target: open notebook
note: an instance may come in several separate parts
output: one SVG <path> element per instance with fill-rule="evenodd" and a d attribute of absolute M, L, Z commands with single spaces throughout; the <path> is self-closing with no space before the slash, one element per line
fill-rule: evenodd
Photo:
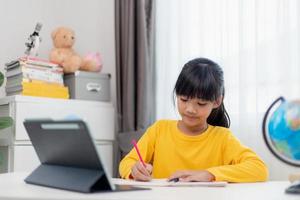
<path fill-rule="evenodd" d="M 227 184 L 227 182 L 168 182 L 167 179 L 152 179 L 151 181 L 147 182 L 138 181 L 121 179 L 117 178 L 113 178 L 112 181 L 114 184 L 119 185 L 124 185 L 143 186 L 149 186 L 147 187 L 154 186 L 152 187 L 159 186 L 173 186 L 177 187 L 184 186 L 193 186 L 216 187 L 225 187 Z"/>

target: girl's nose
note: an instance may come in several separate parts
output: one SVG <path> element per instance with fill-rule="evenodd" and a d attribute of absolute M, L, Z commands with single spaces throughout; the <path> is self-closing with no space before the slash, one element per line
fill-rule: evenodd
<path fill-rule="evenodd" d="M 191 103 L 187 103 L 186 110 L 188 113 L 192 113 L 192 114 L 196 113 L 196 110 L 193 104 Z"/>

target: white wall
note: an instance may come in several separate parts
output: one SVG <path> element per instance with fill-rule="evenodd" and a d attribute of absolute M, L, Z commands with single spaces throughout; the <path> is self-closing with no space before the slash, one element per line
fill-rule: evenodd
<path fill-rule="evenodd" d="M 111 86 L 112 98 L 115 105 L 116 100 L 115 67 L 115 41 L 114 4 L 114 0 L 0 0 L 0 25 L 1 29 L 0 36 L 0 70 L 4 73 L 4 64 L 9 61 L 24 55 L 25 47 L 25 43 L 28 37 L 33 31 L 37 22 L 41 22 L 43 25 L 40 35 L 42 36 L 42 41 L 39 52 L 39 57 L 48 59 L 48 55 L 52 47 L 51 33 L 57 26 L 67 26 L 75 30 L 77 40 L 74 47 L 79 54 L 83 55 L 89 52 L 100 52 L 104 63 L 102 72 L 112 74 Z M 0 88 L 0 97 L 5 96 L 4 87 Z"/>

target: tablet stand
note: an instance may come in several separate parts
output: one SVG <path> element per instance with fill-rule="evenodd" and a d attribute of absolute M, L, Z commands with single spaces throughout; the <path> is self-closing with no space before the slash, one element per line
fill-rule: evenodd
<path fill-rule="evenodd" d="M 79 168 L 74 167 L 54 165 L 42 164 L 32 172 L 25 180 L 26 183 L 28 183 L 45 186 L 62 189 L 65 189 L 74 191 L 87 193 L 95 191 L 110 191 L 112 190 L 103 170 Z"/>

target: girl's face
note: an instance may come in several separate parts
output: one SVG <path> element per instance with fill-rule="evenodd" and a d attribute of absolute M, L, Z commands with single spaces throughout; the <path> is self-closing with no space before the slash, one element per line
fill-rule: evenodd
<path fill-rule="evenodd" d="M 196 98 L 191 99 L 184 96 L 177 96 L 177 100 L 178 110 L 182 118 L 182 121 L 185 126 L 190 129 L 195 129 L 200 128 L 205 126 L 206 127 L 207 122 L 207 118 L 208 118 L 212 110 L 213 109 L 218 107 L 221 103 L 221 99 L 216 101 L 209 101 Z"/>

